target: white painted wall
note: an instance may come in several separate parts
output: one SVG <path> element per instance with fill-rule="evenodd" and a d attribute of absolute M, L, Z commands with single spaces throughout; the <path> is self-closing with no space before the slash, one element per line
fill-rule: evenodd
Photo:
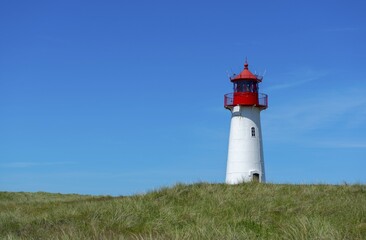
<path fill-rule="evenodd" d="M 252 181 L 253 173 L 258 173 L 260 182 L 265 182 L 264 160 L 263 155 L 262 139 L 260 117 L 260 113 L 261 109 L 257 107 L 247 106 L 236 106 L 231 109 L 232 117 L 231 122 L 228 152 L 226 179 L 226 183 L 231 184 L 239 184 L 237 183 Z M 252 137 L 251 128 L 255 127 L 255 137 Z"/>

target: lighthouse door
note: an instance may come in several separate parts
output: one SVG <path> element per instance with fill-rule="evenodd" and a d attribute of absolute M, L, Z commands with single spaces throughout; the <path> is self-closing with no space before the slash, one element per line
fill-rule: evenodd
<path fill-rule="evenodd" d="M 258 173 L 254 173 L 252 177 L 252 181 L 255 182 L 259 182 L 259 174 Z"/>

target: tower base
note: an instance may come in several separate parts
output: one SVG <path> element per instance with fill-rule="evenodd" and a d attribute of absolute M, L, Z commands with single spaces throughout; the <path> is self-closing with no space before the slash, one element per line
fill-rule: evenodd
<path fill-rule="evenodd" d="M 260 115 L 261 108 L 253 106 L 242 106 L 238 105 L 230 108 L 232 114 L 229 141 L 227 166 L 226 179 L 226 184 L 238 184 L 244 182 L 256 181 L 259 182 L 265 182 L 264 161 L 263 154 Z"/>

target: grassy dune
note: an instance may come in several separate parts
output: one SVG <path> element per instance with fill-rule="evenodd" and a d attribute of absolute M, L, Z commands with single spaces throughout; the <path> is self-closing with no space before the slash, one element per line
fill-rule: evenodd
<path fill-rule="evenodd" d="M 179 184 L 171 188 L 165 188 L 144 194 L 127 197 L 108 197 L 38 193 L 20 193 L 0 192 L 0 239 L 366 239 L 366 185 L 280 185 L 251 183 L 234 186 L 200 183 L 192 185 Z"/>

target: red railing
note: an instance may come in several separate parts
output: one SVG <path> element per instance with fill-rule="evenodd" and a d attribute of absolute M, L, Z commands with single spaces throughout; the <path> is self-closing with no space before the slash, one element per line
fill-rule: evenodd
<path fill-rule="evenodd" d="M 229 94 L 225 94 L 224 97 L 224 105 L 225 107 L 229 106 L 233 106 L 233 93 L 227 93 Z"/>
<path fill-rule="evenodd" d="M 261 93 L 253 93 L 241 92 L 238 92 L 234 93 L 229 93 L 224 95 L 224 105 L 225 107 L 229 107 L 237 105 L 252 106 L 258 106 L 258 107 L 266 109 L 268 106 L 268 95 Z"/>

